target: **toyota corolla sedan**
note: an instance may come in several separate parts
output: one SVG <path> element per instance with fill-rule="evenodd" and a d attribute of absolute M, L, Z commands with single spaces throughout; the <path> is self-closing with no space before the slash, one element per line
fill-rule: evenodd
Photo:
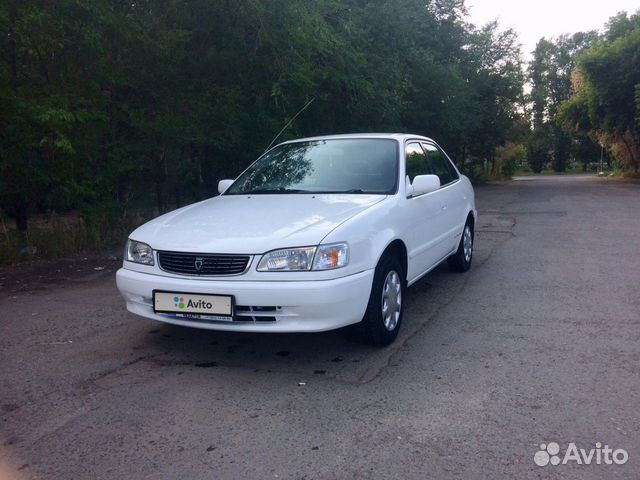
<path fill-rule="evenodd" d="M 388 345 L 396 338 L 402 322 L 406 289 L 446 259 L 452 271 L 468 271 L 472 261 L 476 209 L 473 188 L 438 145 L 427 137 L 404 134 L 358 134 L 309 138 L 282 143 L 266 152 L 236 179 L 219 181 L 219 196 L 175 210 L 150 221 L 131 233 L 126 246 L 123 266 L 117 273 L 117 285 L 131 313 L 172 324 L 205 329 L 252 332 L 319 332 L 351 325 L 362 340 L 375 345 Z"/>

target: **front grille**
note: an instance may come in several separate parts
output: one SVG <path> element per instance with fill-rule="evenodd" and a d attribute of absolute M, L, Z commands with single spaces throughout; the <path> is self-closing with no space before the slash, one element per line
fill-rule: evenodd
<path fill-rule="evenodd" d="M 246 255 L 206 254 L 174 252 L 159 251 L 158 256 L 159 266 L 165 271 L 182 274 L 207 276 L 224 275 L 235 275 L 243 273 L 246 269 L 250 260 L 250 256 Z"/>

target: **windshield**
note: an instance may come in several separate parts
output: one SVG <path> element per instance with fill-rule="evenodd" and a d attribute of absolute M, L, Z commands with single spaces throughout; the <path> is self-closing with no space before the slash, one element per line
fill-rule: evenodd
<path fill-rule="evenodd" d="M 398 161 L 397 142 L 389 139 L 331 139 L 286 144 L 275 147 L 260 158 L 239 177 L 224 195 L 243 194 L 321 193 L 388 194 L 395 193 L 398 173 Z"/>

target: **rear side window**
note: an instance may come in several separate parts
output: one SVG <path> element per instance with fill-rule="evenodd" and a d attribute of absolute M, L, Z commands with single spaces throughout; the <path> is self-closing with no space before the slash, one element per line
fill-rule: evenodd
<path fill-rule="evenodd" d="M 432 174 L 427 161 L 427 156 L 419 143 L 416 142 L 407 144 L 405 152 L 406 156 L 406 174 L 412 182 L 416 176 L 421 175 Z"/>
<path fill-rule="evenodd" d="M 457 173 L 442 151 L 438 149 L 435 145 L 427 144 L 423 144 L 423 146 L 427 152 L 428 162 L 434 174 L 439 177 L 441 185 L 445 185 L 450 183 L 459 178 L 458 177 Z"/>

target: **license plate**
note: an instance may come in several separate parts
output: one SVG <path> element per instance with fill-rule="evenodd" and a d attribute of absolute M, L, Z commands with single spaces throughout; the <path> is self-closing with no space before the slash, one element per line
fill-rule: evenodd
<path fill-rule="evenodd" d="M 228 295 L 216 295 L 176 292 L 154 291 L 153 300 L 155 313 L 170 313 L 182 316 L 196 315 L 211 316 L 232 317 L 233 313 L 233 297 Z"/>

